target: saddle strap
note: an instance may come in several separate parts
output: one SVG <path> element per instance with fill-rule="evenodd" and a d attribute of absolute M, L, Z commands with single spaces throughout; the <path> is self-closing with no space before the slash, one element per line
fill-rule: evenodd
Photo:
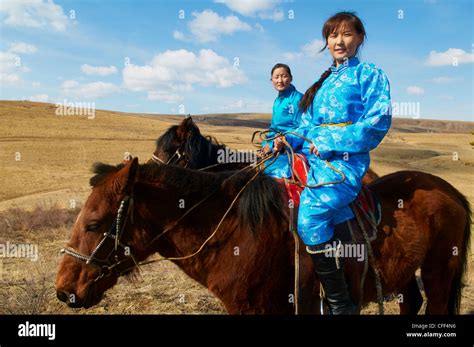
<path fill-rule="evenodd" d="M 378 305 L 379 309 L 379 315 L 384 315 L 384 308 L 383 293 L 381 281 L 381 272 L 376 261 L 373 251 L 372 246 L 363 221 L 360 215 L 359 210 L 353 203 L 353 210 L 357 220 L 359 226 L 363 234 L 367 248 L 367 250 L 375 276 L 377 296 Z M 364 275 L 364 281 L 365 279 L 365 273 Z M 376 234 L 376 231 L 373 232 Z"/>

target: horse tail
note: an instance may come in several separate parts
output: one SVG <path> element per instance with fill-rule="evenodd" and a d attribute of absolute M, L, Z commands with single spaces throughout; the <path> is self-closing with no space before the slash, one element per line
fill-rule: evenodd
<path fill-rule="evenodd" d="M 461 258 L 460 266 L 458 268 L 452 281 L 450 294 L 448 304 L 448 313 L 453 315 L 460 313 L 461 296 L 463 285 L 463 280 L 466 273 L 470 247 L 471 234 L 472 212 L 470 204 L 466 197 L 456 189 L 454 189 L 457 197 L 461 202 L 466 213 L 466 221 L 463 236 L 463 240 L 459 254 Z"/>

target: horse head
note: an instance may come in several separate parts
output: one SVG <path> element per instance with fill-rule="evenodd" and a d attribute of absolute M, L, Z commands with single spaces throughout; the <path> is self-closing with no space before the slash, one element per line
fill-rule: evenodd
<path fill-rule="evenodd" d="M 95 170 L 98 174 L 91 179 L 92 191 L 76 220 L 73 228 L 71 237 L 66 247 L 62 251 L 65 255 L 60 264 L 56 280 L 56 290 L 58 299 L 66 303 L 71 307 L 90 307 L 100 302 L 105 291 L 115 285 L 121 275 L 131 274 L 136 267 L 137 262 L 146 258 L 151 252 L 147 250 L 146 244 L 139 234 L 125 229 L 130 229 L 130 220 L 133 216 L 128 214 L 133 211 L 133 187 L 137 177 L 139 159 L 135 158 L 125 165 L 122 164 L 116 167 L 103 164 L 96 165 Z"/>
<path fill-rule="evenodd" d="M 173 125 L 162 135 L 157 139 L 155 150 L 149 162 L 153 162 L 159 164 L 172 164 L 193 169 L 200 169 L 218 163 L 218 150 L 225 149 L 226 145 L 220 144 L 213 136 L 203 136 L 200 131 L 199 127 L 195 124 L 191 117 L 187 117 L 178 125 Z"/>
<path fill-rule="evenodd" d="M 156 147 L 152 157 L 151 161 L 161 164 L 174 164 L 183 166 L 187 166 L 189 162 L 189 154 L 185 152 L 188 148 L 191 141 L 196 142 L 194 139 L 203 137 L 202 136 L 199 129 L 190 116 L 184 119 L 179 125 L 173 125 L 162 135 L 156 140 Z"/>

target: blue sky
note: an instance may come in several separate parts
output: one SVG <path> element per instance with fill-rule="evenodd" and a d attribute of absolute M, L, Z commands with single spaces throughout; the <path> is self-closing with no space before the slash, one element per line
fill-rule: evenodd
<path fill-rule="evenodd" d="M 94 102 L 97 109 L 108 109 L 127 112 L 201 114 L 205 113 L 270 112 L 276 94 L 269 81 L 271 67 L 278 62 L 288 63 L 292 69 L 295 86 L 303 93 L 332 62 L 327 53 L 318 53 L 322 43 L 321 28 L 327 17 L 341 10 L 356 11 L 365 24 L 368 37 L 360 53 L 361 60 L 374 63 L 385 71 L 391 82 L 393 104 L 399 109 L 397 116 L 401 117 L 474 121 L 473 86 L 473 2 L 469 0 L 422 0 L 388 1 L 365 0 L 351 1 L 264 1 L 260 0 L 184 1 L 64 1 L 54 0 L 18 1 L 3 0 L 0 4 L 0 99 L 23 99 L 51 102 Z"/>

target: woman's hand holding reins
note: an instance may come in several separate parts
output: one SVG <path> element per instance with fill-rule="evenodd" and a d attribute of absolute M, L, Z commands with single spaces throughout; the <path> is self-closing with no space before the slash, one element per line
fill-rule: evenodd
<path fill-rule="evenodd" d="M 263 157 L 268 154 L 272 152 L 272 151 L 267 143 L 265 146 L 263 146 L 259 152 L 259 157 Z"/>
<path fill-rule="evenodd" d="M 314 144 L 313 142 L 310 147 L 310 152 L 311 154 L 315 154 L 317 157 L 319 154 L 319 153 L 315 145 Z"/>
<path fill-rule="evenodd" d="M 281 152 L 284 147 L 284 142 L 285 136 L 280 136 L 275 139 L 274 142 L 273 152 Z"/>

